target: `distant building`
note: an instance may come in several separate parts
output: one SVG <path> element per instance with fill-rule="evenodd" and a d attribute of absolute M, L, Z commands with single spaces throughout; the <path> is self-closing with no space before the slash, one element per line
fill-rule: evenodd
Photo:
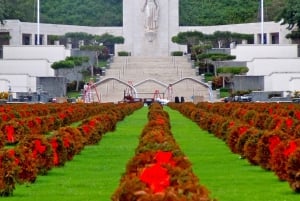
<path fill-rule="evenodd" d="M 41 23 L 39 27 L 39 36 L 37 34 L 37 23 L 20 22 L 19 20 L 5 20 L 4 25 L 0 25 L 0 83 L 8 83 L 1 86 L 0 90 L 6 90 L 10 85 L 13 91 L 26 92 L 36 93 L 41 89 L 41 85 L 37 80 L 42 77 L 55 77 L 54 71 L 50 67 L 53 62 L 64 59 L 71 54 L 69 50 L 73 47 L 69 44 L 61 45 L 57 42 L 50 41 L 51 36 L 61 36 L 71 32 L 83 32 L 95 35 L 101 35 L 106 33 L 117 36 L 123 36 L 125 40 L 124 44 L 115 45 L 115 55 L 120 51 L 129 51 L 131 56 L 144 56 L 153 57 L 168 56 L 174 51 L 180 51 L 187 52 L 187 46 L 173 43 L 171 39 L 180 32 L 193 31 L 198 31 L 207 34 L 211 34 L 217 31 L 226 31 L 238 33 L 253 34 L 253 40 L 250 45 L 248 41 L 243 41 L 243 44 L 236 44 L 230 47 L 230 53 L 237 56 L 236 61 L 245 62 L 250 71 L 244 76 L 259 76 L 260 90 L 291 91 L 300 90 L 300 65 L 298 49 L 298 45 L 292 45 L 292 41 L 284 37 L 290 32 L 284 26 L 274 22 L 264 22 L 264 36 L 261 38 L 261 23 L 234 24 L 230 25 L 208 26 L 179 26 L 179 5 L 178 0 L 168 1 L 158 1 L 159 7 L 159 15 L 157 28 L 154 32 L 145 31 L 143 13 L 141 9 L 143 5 L 143 1 L 137 0 L 123 0 L 123 27 L 97 27 L 51 24 L 45 24 Z M 40 45 L 36 46 L 38 36 L 40 39 Z M 65 95 L 62 90 L 61 95 Z"/>

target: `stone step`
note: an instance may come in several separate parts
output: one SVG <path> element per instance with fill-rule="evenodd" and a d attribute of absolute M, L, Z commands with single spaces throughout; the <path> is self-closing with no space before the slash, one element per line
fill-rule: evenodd
<path fill-rule="evenodd" d="M 196 76 L 195 69 L 192 68 L 191 63 L 186 57 L 152 57 L 154 58 L 146 57 L 115 57 L 109 68 L 106 72 L 106 76 L 101 79 L 110 78 L 114 78 L 111 80 L 97 85 L 97 93 L 102 102 L 117 102 L 123 100 L 125 94 L 133 94 L 132 90 L 123 83 L 129 83 L 135 87 L 138 98 L 152 98 L 155 96 L 155 92 L 160 92 L 156 95 L 160 98 L 167 98 L 173 100 L 175 96 L 182 97 L 187 101 L 194 101 L 194 97 L 200 97 L 204 100 L 209 100 L 209 93 L 207 88 L 200 84 L 192 80 L 188 79 L 176 84 L 170 88 L 170 85 L 185 77 L 192 78 L 200 81 L 200 76 Z M 96 94 L 95 92 L 93 97 L 97 100 Z M 122 80 L 120 81 L 116 80 L 114 79 Z"/>

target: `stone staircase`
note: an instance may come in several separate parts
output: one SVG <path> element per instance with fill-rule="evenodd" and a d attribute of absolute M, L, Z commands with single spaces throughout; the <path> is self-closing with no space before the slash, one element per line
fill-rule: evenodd
<path fill-rule="evenodd" d="M 166 99 L 173 101 L 176 96 L 185 101 L 195 101 L 195 99 L 199 100 L 208 101 L 210 98 L 208 88 L 198 82 L 202 81 L 200 76 L 196 76 L 195 69 L 192 68 L 192 64 L 185 56 L 179 57 L 173 57 L 115 57 L 109 68 L 106 71 L 106 76 L 101 77 L 100 81 L 96 83 L 96 92 L 94 92 L 93 100 L 98 101 L 97 94 L 101 102 L 118 102 L 123 100 L 125 95 L 135 95 L 139 98 L 159 98 Z M 132 88 L 126 85 L 135 86 Z"/>

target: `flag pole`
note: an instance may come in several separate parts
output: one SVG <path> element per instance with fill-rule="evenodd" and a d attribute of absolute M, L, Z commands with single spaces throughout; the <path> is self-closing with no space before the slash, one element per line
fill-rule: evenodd
<path fill-rule="evenodd" d="M 37 45 L 40 45 L 40 0 L 37 0 Z"/>
<path fill-rule="evenodd" d="M 261 0 L 261 44 L 264 44 L 264 0 Z"/>

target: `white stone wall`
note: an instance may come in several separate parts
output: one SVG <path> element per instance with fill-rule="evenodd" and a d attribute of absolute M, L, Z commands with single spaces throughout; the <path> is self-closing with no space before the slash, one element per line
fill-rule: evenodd
<path fill-rule="evenodd" d="M 231 49 L 231 55 L 235 55 L 237 61 L 250 61 L 254 58 L 296 58 L 298 55 L 298 47 L 299 46 L 290 44 L 270 45 L 261 45 L 257 44 L 259 45 L 238 45 L 234 48 Z"/>
<path fill-rule="evenodd" d="M 300 91 L 300 75 L 296 76 L 294 75 L 290 77 L 289 80 L 289 89 L 291 92 Z"/>
<path fill-rule="evenodd" d="M 252 61 L 247 62 L 247 66 L 249 69 L 248 75 L 261 75 L 265 76 L 265 86 L 264 91 L 292 91 L 300 89 L 300 85 L 298 85 L 300 76 L 300 58 L 293 57 L 295 58 L 253 58 Z M 291 78 L 295 77 L 295 79 Z"/>
<path fill-rule="evenodd" d="M 292 92 L 300 90 L 300 84 L 299 86 L 300 80 L 300 72 L 296 73 L 288 73 L 281 72 L 283 73 L 274 73 L 265 77 L 265 91 L 292 91 Z M 291 79 L 291 77 L 295 77 L 298 79 Z"/>
<path fill-rule="evenodd" d="M 27 59 L 25 60 L 32 59 L 45 59 L 52 63 L 56 61 L 63 60 L 67 57 L 71 55 L 71 52 L 63 46 L 59 45 L 60 46 L 35 46 L 27 45 L 25 46 L 3 46 L 3 59 Z"/>
<path fill-rule="evenodd" d="M 8 88 L 11 87 L 11 92 L 12 90 L 14 97 L 14 99 L 16 94 L 14 92 L 29 92 L 30 90 L 33 92 L 37 91 L 36 90 L 36 78 L 35 76 L 31 76 L 27 74 L 23 74 L 19 73 L 21 74 L 0 74 L 0 83 L 1 83 L 0 87 L 0 91 L 8 91 Z M 3 81 L 1 82 L 2 79 L 6 79 L 11 81 L 9 83 L 7 82 L 4 83 Z M 1 84 L 3 83 L 4 85 Z"/>
<path fill-rule="evenodd" d="M 26 60 L 12 59 L 3 59 L 5 60 L 0 60 L 0 70 L 1 74 L 27 74 L 31 76 L 37 76 L 41 77 L 48 76 L 55 76 L 54 71 L 51 67 L 51 63 L 49 63 L 49 61 L 45 59 L 30 59 Z"/>
<path fill-rule="evenodd" d="M 101 35 L 107 33 L 118 36 L 123 36 L 122 27 L 98 27 L 82 26 L 68 25 L 50 24 L 40 23 L 40 33 L 43 37 L 43 41 L 41 41 L 43 45 L 47 45 L 47 35 L 58 35 L 60 36 L 70 32 L 84 32 L 90 34 L 97 35 Z M 37 23 L 21 22 L 18 20 L 6 20 L 4 25 L 0 25 L 0 31 L 5 32 L 9 32 L 12 37 L 11 37 L 10 41 L 10 45 L 22 45 L 22 34 L 27 34 L 31 35 L 31 44 L 34 45 L 34 39 L 37 32 Z"/>
<path fill-rule="evenodd" d="M 273 73 L 277 73 L 281 72 L 285 73 L 287 72 L 296 73 L 300 72 L 300 58 L 254 58 L 251 62 L 247 62 L 247 66 L 249 69 L 249 73 L 248 71 L 247 75 L 269 75 Z"/>

